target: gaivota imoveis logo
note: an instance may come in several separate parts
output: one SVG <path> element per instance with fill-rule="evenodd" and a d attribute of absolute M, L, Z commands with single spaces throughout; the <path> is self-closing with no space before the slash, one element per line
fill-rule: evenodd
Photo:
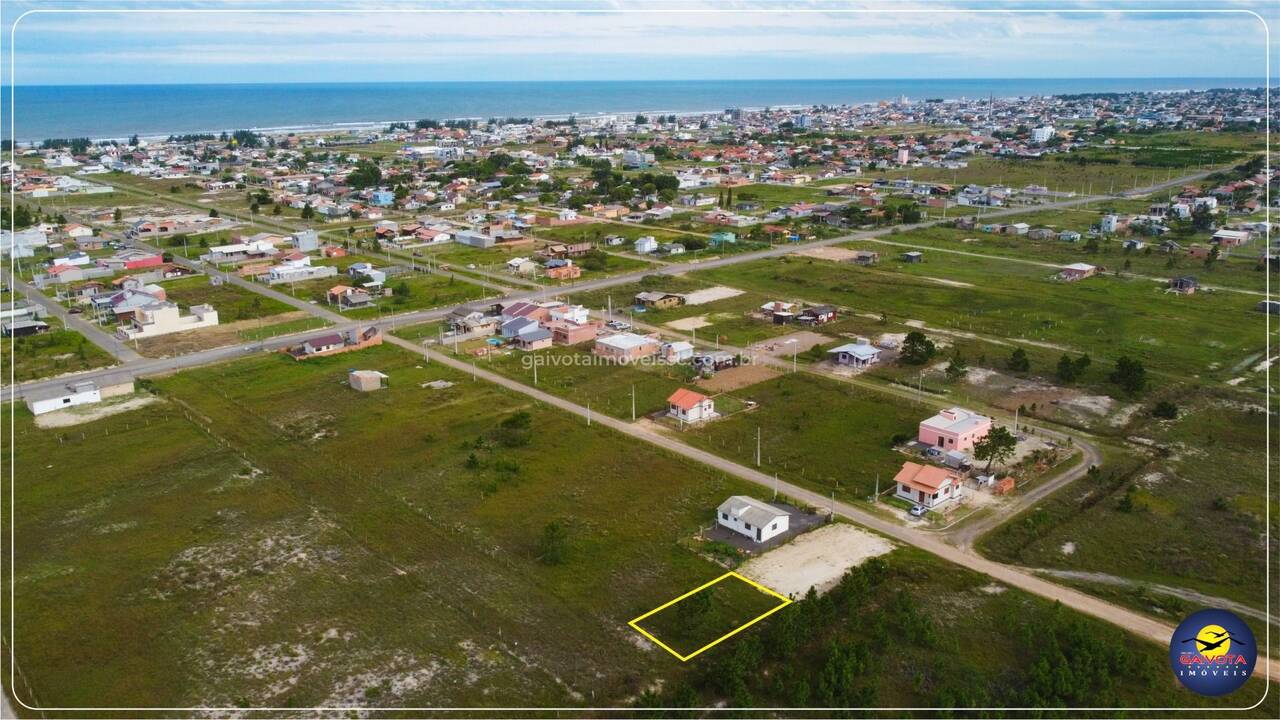
<path fill-rule="evenodd" d="M 1177 678 L 1188 689 L 1205 696 L 1221 696 L 1239 689 L 1253 673 L 1257 658 L 1257 648 L 1252 631 L 1238 616 L 1226 610 L 1206 609 L 1190 615 L 1175 629 L 1170 646 L 1170 663 Z"/>

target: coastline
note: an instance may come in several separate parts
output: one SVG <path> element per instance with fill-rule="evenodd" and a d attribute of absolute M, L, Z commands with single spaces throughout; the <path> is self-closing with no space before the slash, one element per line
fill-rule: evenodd
<path fill-rule="evenodd" d="M 750 111 L 766 108 L 797 109 L 827 105 L 857 109 L 907 96 L 915 100 L 959 101 L 991 97 L 1004 101 L 1027 97 L 1095 93 L 1176 93 L 1213 88 L 1263 88 L 1263 78 L 1078 78 L 1074 79 L 903 80 L 689 81 L 593 81 L 558 83 L 488 83 L 456 82 L 327 84 L 39 86 L 0 87 L 0 92 L 15 90 L 13 137 L 17 146 L 29 147 L 49 138 L 89 137 L 93 141 L 122 141 L 135 134 L 150 140 L 162 140 L 172 135 L 222 133 L 242 129 L 268 134 L 305 134 L 383 132 L 392 123 L 412 123 L 421 118 L 441 120 L 478 120 L 508 115 L 545 120 L 655 114 L 689 117 L 716 114 L 731 106 Z M 132 105 L 163 91 L 172 110 L 165 116 L 171 124 L 160 125 L 154 112 L 134 122 L 119 111 L 121 106 Z M 387 118 L 359 119 L 361 106 L 387 109 Z M 763 102 L 761 98 L 785 94 L 811 96 L 802 102 Z M 82 128 L 105 125 L 116 126 L 96 133 Z M 1031 85 L 1044 85 L 1032 93 Z"/>

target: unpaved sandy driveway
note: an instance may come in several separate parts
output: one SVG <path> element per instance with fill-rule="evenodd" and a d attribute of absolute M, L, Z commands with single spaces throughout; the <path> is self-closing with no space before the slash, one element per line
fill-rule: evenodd
<path fill-rule="evenodd" d="M 737 572 L 778 592 L 796 598 L 802 597 L 813 586 L 820 594 L 835 586 L 846 571 L 870 558 L 887 553 L 895 546 L 888 540 L 845 523 L 833 523 L 800 536 L 789 543 L 745 563 Z"/>
<path fill-rule="evenodd" d="M 724 286 L 716 286 L 691 292 L 684 295 L 684 303 L 687 305 L 699 305 L 713 302 L 738 296 L 745 292 L 741 290 Z"/>

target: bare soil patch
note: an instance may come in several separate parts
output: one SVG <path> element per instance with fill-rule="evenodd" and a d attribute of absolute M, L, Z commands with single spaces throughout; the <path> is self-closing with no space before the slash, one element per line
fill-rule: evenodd
<path fill-rule="evenodd" d="M 717 393 L 728 392 L 753 385 L 778 376 L 781 372 L 762 364 L 746 364 L 718 372 L 709 379 L 701 379 L 696 383 L 702 388 Z"/>
<path fill-rule="evenodd" d="M 832 337 L 811 331 L 799 331 L 754 344 L 749 348 L 752 352 L 766 354 L 778 357 L 789 357 L 795 352 L 804 352 L 816 346 L 832 341 Z M 796 343 L 789 343 L 792 339 Z"/>
<path fill-rule="evenodd" d="M 309 318 L 310 314 L 302 310 L 295 310 L 261 318 L 244 320 L 221 324 L 215 327 L 186 331 L 138 341 L 137 351 L 144 356 L 156 358 L 168 357 L 211 349 L 242 342 L 238 332 L 274 324 Z"/>
<path fill-rule="evenodd" d="M 858 255 L 855 250 L 833 246 L 802 249 L 791 254 L 794 256 L 801 257 L 806 257 L 837 262 L 848 262 Z"/>
<path fill-rule="evenodd" d="M 121 398 L 117 401 L 109 400 L 103 402 L 60 410 L 36 416 L 34 422 L 37 427 L 45 429 L 74 426 L 140 408 L 159 401 L 158 397 L 151 395 L 134 395 Z"/>
<path fill-rule="evenodd" d="M 706 315 L 699 315 L 675 320 L 665 323 L 666 326 L 675 330 L 684 331 L 688 331 L 708 326 L 712 324 L 708 319 Z"/>
<path fill-rule="evenodd" d="M 763 584 L 780 593 L 793 597 L 801 597 L 812 587 L 819 593 L 825 592 L 837 584 L 846 571 L 870 558 L 889 553 L 894 547 L 890 541 L 847 524 L 834 523 L 800 536 L 791 542 L 743 564 L 738 570 L 740 574 Z"/>

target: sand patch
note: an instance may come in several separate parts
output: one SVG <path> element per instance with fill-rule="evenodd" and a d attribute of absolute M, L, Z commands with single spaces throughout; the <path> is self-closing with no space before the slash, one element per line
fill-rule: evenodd
<path fill-rule="evenodd" d="M 890 541 L 847 524 L 834 523 L 800 536 L 788 543 L 746 563 L 738 569 L 739 573 L 786 595 L 797 598 L 803 596 L 811 587 L 821 594 L 835 586 L 849 569 L 860 565 L 867 559 L 888 553 L 895 547 Z"/>
<path fill-rule="evenodd" d="M 927 276 L 920 276 L 921 278 L 932 282 L 951 287 L 970 288 L 975 287 L 971 283 L 946 279 L 942 278 Z"/>
<path fill-rule="evenodd" d="M 802 257 L 806 257 L 837 262 L 848 262 L 854 259 L 858 255 L 857 251 L 846 248 L 831 246 L 825 247 L 808 248 L 794 252 L 791 256 Z"/>
<path fill-rule="evenodd" d="M 743 290 L 722 286 L 716 286 L 699 290 L 683 295 L 685 305 L 699 305 L 735 297 L 745 293 Z"/>
<path fill-rule="evenodd" d="M 666 326 L 678 331 L 689 331 L 708 326 L 712 324 L 705 315 L 699 315 L 675 320 L 665 323 Z"/>

